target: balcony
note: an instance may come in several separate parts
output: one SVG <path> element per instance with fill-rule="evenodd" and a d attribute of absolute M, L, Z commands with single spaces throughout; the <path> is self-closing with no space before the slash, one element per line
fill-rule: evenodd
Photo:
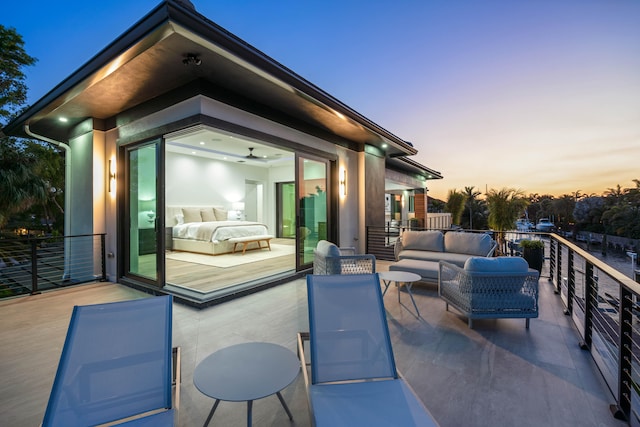
<path fill-rule="evenodd" d="M 579 257 L 563 244 L 546 262 L 540 281 L 540 317 L 532 320 L 528 331 L 524 319 L 475 320 L 473 329 L 468 329 L 466 320 L 453 309 L 447 313 L 434 285 L 415 285 L 413 290 L 422 318 L 416 318 L 407 294 L 401 289 L 401 305 L 395 287 L 391 287 L 384 298 L 397 366 L 442 426 L 518 425 L 523 426 L 623 426 L 628 424 L 613 417 L 609 405 L 616 403 L 611 387 L 590 353 L 579 346 L 584 340 L 580 325 L 579 303 L 574 303 L 572 315 L 567 315 L 567 300 L 579 301 L 582 290 L 579 275 L 562 266 L 567 259 Z M 143 297 L 143 293 L 118 284 L 96 283 L 31 296 L 0 301 L 2 355 L 0 366 L 4 379 L 0 392 L 3 409 L 0 413 L 0 425 L 37 425 L 41 422 L 65 336 L 72 306 Z M 198 362 L 217 349 L 246 341 L 266 341 L 280 344 L 294 351 L 296 332 L 308 330 L 305 280 L 297 280 L 203 310 L 180 304 L 174 304 L 174 344 L 182 347 L 182 380 L 179 426 L 202 426 L 214 401 L 194 389 L 192 374 Z M 252 408 L 255 426 L 309 426 L 308 410 L 303 380 L 300 375 L 282 394 L 295 419 L 290 423 L 277 398 L 272 396 L 255 402 Z M 221 402 L 211 425 L 246 426 L 246 403 Z M 379 271 L 387 270 L 388 262 L 378 261 Z"/>

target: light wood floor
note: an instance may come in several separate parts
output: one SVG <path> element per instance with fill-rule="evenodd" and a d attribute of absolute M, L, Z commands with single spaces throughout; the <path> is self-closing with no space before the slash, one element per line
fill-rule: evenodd
<path fill-rule="evenodd" d="M 166 280 L 168 284 L 195 291 L 199 293 L 205 293 L 222 289 L 232 286 L 253 281 L 267 280 L 275 275 L 295 271 L 296 262 L 294 254 L 276 257 L 232 267 L 224 268 L 165 258 L 166 266 Z M 293 246 L 296 242 L 292 239 L 272 239 L 271 244 L 288 245 Z M 149 266 L 150 270 L 155 270 L 155 266 L 153 262 Z M 224 253 L 215 257 L 225 257 Z"/>
<path fill-rule="evenodd" d="M 265 279 L 271 276 L 289 271 L 295 271 L 295 254 L 271 258 L 262 261 L 258 261 L 233 267 L 222 268 L 176 260 L 166 258 L 167 283 L 202 292 L 208 292 L 225 288 L 230 286 L 261 279 Z M 271 244 L 294 245 L 295 241 L 291 239 L 272 239 Z M 218 255 L 215 257 L 223 257 L 227 255 Z"/>

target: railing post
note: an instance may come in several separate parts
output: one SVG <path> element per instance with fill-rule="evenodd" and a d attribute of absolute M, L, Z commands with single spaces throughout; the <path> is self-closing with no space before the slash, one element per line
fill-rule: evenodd
<path fill-rule="evenodd" d="M 629 420 L 631 411 L 632 375 L 632 362 L 633 356 L 632 352 L 633 344 L 632 335 L 633 331 L 632 324 L 632 310 L 633 306 L 632 297 L 632 292 L 624 286 L 620 286 L 619 299 L 620 299 L 619 310 L 619 333 L 620 341 L 618 344 L 618 386 L 617 405 L 611 405 L 610 408 L 615 418 L 623 420 Z"/>
<path fill-rule="evenodd" d="M 555 274 L 556 268 L 556 247 L 559 243 L 552 235 L 550 239 L 549 260 L 549 281 L 553 282 L 554 272 Z"/>
<path fill-rule="evenodd" d="M 586 289 L 585 296 L 585 312 L 584 335 L 584 341 L 580 342 L 580 347 L 585 350 L 590 349 L 592 342 L 593 314 L 593 310 L 597 310 L 597 282 L 594 278 L 594 266 L 589 262 L 587 262 L 585 268 L 585 285 Z"/>
<path fill-rule="evenodd" d="M 574 261 L 574 255 L 573 250 L 569 249 L 567 262 L 568 266 L 568 277 L 567 288 L 568 286 L 567 295 L 567 307 L 565 311 L 565 315 L 571 315 L 573 311 L 573 306 L 575 295 L 575 272 L 573 263 Z"/>
<path fill-rule="evenodd" d="M 38 277 L 37 248 L 36 239 L 31 239 L 30 241 L 31 247 L 30 245 L 31 252 L 30 256 L 31 260 L 31 284 L 32 286 L 31 295 L 41 294 L 38 288 Z"/>
<path fill-rule="evenodd" d="M 107 280 L 106 269 L 106 237 L 105 233 L 100 235 L 101 249 L 101 264 L 102 276 L 101 281 L 105 281 Z"/>
<path fill-rule="evenodd" d="M 561 287 L 562 279 L 561 275 L 562 269 L 562 250 L 561 246 L 558 241 L 558 244 L 556 250 L 556 271 L 555 269 L 556 277 L 556 288 L 555 293 L 558 294 L 561 292 Z"/>

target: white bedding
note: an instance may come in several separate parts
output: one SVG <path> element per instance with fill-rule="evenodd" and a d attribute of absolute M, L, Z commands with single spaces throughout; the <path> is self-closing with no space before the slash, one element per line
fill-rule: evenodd
<path fill-rule="evenodd" d="M 195 222 L 178 225 L 173 225 L 173 237 L 176 238 L 198 240 L 198 230 L 204 223 L 208 226 L 213 226 L 213 233 L 207 241 L 215 243 L 237 237 L 259 236 L 269 234 L 266 225 L 260 223 L 248 221 L 216 221 L 214 222 Z"/>

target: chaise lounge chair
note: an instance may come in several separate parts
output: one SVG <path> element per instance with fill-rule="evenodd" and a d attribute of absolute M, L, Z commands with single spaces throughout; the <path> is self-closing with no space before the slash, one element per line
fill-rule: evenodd
<path fill-rule="evenodd" d="M 436 422 L 405 380 L 399 374 L 396 369 L 380 288 L 380 282 L 377 274 L 361 275 L 308 275 L 307 279 L 310 332 L 298 334 L 298 350 L 307 391 L 312 424 L 321 427 L 381 426 L 437 426 Z M 308 370 L 309 364 L 311 372 L 310 380 Z M 310 351 L 305 351 L 307 343 Z"/>
<path fill-rule="evenodd" d="M 172 349 L 172 299 L 169 295 L 128 301 L 74 307 L 61 357 L 44 417 L 42 426 L 91 426 L 104 424 L 134 426 L 174 426 L 179 398 L 180 368 L 180 348 Z M 175 382 L 175 392 L 172 400 L 172 382 Z"/>

